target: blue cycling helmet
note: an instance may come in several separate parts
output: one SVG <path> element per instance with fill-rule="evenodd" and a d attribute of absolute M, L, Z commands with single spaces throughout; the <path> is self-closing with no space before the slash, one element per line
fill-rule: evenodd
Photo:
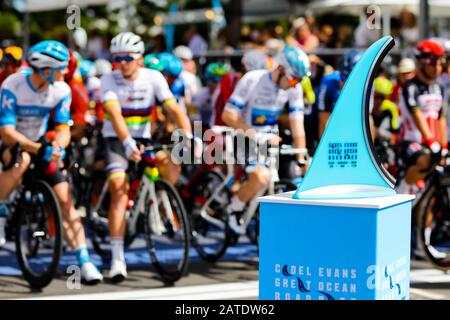
<path fill-rule="evenodd" d="M 58 41 L 52 40 L 47 40 L 38 43 L 31 47 L 28 54 L 28 62 L 32 67 L 36 68 L 43 77 L 51 84 L 53 83 L 53 75 L 56 70 L 61 70 L 65 69 L 68 63 L 69 59 L 69 52 L 65 45 Z M 51 70 L 50 76 L 48 78 L 42 70 L 44 68 L 50 68 Z"/>
<path fill-rule="evenodd" d="M 284 67 L 285 72 L 287 76 L 295 77 L 300 79 L 311 74 L 310 69 L 310 64 L 308 56 L 300 49 L 289 46 L 285 46 L 281 52 L 275 57 L 275 61 L 276 67 L 280 66 L 280 65 Z"/>
<path fill-rule="evenodd" d="M 174 77 L 178 77 L 183 70 L 184 69 L 184 65 L 181 59 L 170 53 L 160 53 L 158 56 L 159 61 L 163 66 L 163 70 L 160 72 L 167 74 L 168 74 Z"/>
<path fill-rule="evenodd" d="M 342 58 L 339 69 L 341 76 L 342 80 L 346 80 L 350 74 L 353 68 L 360 59 L 362 55 L 362 51 L 354 49 L 346 53 Z"/>
<path fill-rule="evenodd" d="M 95 63 L 89 60 L 85 59 L 83 59 L 80 64 L 79 66 L 79 70 L 82 77 L 82 78 L 91 77 L 95 75 Z"/>

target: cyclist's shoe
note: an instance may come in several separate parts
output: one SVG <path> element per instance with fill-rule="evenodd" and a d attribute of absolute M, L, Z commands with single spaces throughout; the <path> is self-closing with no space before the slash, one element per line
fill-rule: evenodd
<path fill-rule="evenodd" d="M 81 275 L 82 281 L 88 284 L 94 284 L 98 283 L 103 280 L 103 276 L 92 262 L 85 262 L 81 267 Z"/>
<path fill-rule="evenodd" d="M 123 281 L 126 279 L 127 275 L 126 265 L 124 261 L 118 260 L 113 260 L 111 266 L 110 273 L 109 271 L 109 276 L 114 283 L 118 283 Z"/>
<path fill-rule="evenodd" d="M 229 214 L 229 226 L 232 232 L 236 234 L 237 235 L 243 235 L 247 232 L 246 231 L 244 227 L 240 222 L 240 216 L 243 214 L 240 212 L 233 212 Z"/>
<path fill-rule="evenodd" d="M 3 247 L 5 245 L 6 241 L 6 235 L 5 231 L 6 223 L 6 217 L 0 217 L 0 247 Z"/>

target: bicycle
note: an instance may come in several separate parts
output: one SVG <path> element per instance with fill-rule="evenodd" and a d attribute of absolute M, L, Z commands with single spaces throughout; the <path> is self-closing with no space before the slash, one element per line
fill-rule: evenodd
<path fill-rule="evenodd" d="M 61 208 L 53 190 L 48 183 L 38 177 L 37 170 L 43 167 L 33 161 L 30 165 L 23 178 L 22 184 L 14 191 L 6 202 L 7 212 L 7 239 L 15 241 L 17 260 L 23 276 L 32 288 L 41 289 L 47 286 L 56 275 L 62 251 L 63 234 Z M 16 163 L 21 149 L 17 146 L 14 150 L 13 163 Z"/>
<path fill-rule="evenodd" d="M 142 161 L 138 164 L 130 163 L 129 175 L 130 179 L 129 204 L 127 208 L 126 217 L 127 224 L 124 242 L 125 247 L 129 247 L 139 233 L 143 233 L 149 255 L 155 268 L 165 282 L 174 282 L 180 279 L 187 271 L 189 255 L 190 232 L 187 215 L 179 195 L 173 186 L 160 177 L 156 164 L 156 152 L 164 150 L 169 150 L 172 146 L 164 145 L 146 147 L 142 155 Z M 109 246 L 108 223 L 107 215 L 109 206 L 108 185 L 105 175 L 97 173 L 89 191 L 91 198 L 90 204 L 87 208 L 87 222 L 92 231 L 91 238 L 94 249 L 104 260 L 111 260 L 111 255 Z"/>
<path fill-rule="evenodd" d="M 194 245 L 201 257 L 210 262 L 215 262 L 223 256 L 230 244 L 237 242 L 238 236 L 232 232 L 228 224 L 228 215 L 226 209 L 231 200 L 234 187 L 245 175 L 244 169 L 240 166 L 236 167 L 232 161 L 226 161 L 226 176 L 218 168 L 205 172 L 199 185 L 195 198 L 197 203 L 191 214 Z M 279 180 L 276 158 L 279 154 L 297 154 L 301 152 L 307 154 L 306 149 L 298 149 L 284 145 L 280 147 L 272 147 L 268 149 L 269 157 L 270 182 L 268 186 L 252 199 L 246 208 L 240 222 L 246 230 L 248 238 L 258 246 L 259 240 L 259 214 L 257 198 L 261 195 L 272 194 L 294 190 L 298 187 L 289 180 Z M 212 129 L 218 134 L 225 134 L 224 140 L 225 148 L 225 159 L 232 159 L 234 152 L 233 139 L 232 135 L 234 130 L 227 127 L 216 126 Z"/>
<path fill-rule="evenodd" d="M 418 241 L 420 241 L 426 257 L 432 264 L 438 268 L 446 271 L 450 270 L 450 169 L 450 158 L 447 154 L 445 158 L 446 166 L 437 165 L 433 171 L 427 176 L 426 180 L 427 184 L 413 209 L 418 218 L 418 224 L 417 229 L 419 234 Z M 438 163 L 441 157 L 436 157 L 433 163 Z"/>

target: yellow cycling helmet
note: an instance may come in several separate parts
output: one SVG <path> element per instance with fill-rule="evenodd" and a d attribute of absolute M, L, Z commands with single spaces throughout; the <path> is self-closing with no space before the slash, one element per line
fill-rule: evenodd
<path fill-rule="evenodd" d="M 384 96 L 385 97 L 386 97 L 392 94 L 393 90 L 393 85 L 391 81 L 383 77 L 377 77 L 374 81 L 374 90 L 376 94 L 379 94 Z"/>
<path fill-rule="evenodd" d="M 3 51 L 0 47 L 0 63 L 2 61 L 3 55 Z"/>
<path fill-rule="evenodd" d="M 16 64 L 21 62 L 23 57 L 23 53 L 22 48 L 21 48 L 17 46 L 9 46 L 4 49 L 4 58 L 5 62 L 16 63 Z"/>

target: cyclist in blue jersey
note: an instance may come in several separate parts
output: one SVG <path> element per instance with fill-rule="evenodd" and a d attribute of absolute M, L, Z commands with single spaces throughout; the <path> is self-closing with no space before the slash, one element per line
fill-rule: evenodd
<path fill-rule="evenodd" d="M 319 113 L 319 139 L 320 139 L 325 129 L 332 112 L 340 94 L 342 88 L 351 71 L 360 58 L 361 58 L 362 52 L 358 50 L 352 50 L 345 54 L 340 63 L 339 71 L 335 71 L 323 77 L 320 84 L 317 102 L 317 105 Z"/>
<path fill-rule="evenodd" d="M 302 79 L 310 74 L 310 66 L 308 58 L 304 52 L 297 48 L 286 46 L 275 58 L 276 65 L 274 71 L 264 70 L 256 70 L 248 72 L 239 80 L 222 114 L 222 118 L 226 125 L 244 132 L 247 137 L 261 144 L 267 143 L 273 145 L 278 145 L 281 140 L 278 134 L 278 118 L 287 102 L 289 106 L 289 121 L 295 147 L 305 149 L 306 141 L 303 122 L 304 110 L 303 91 L 301 84 Z M 249 156 L 247 160 L 249 164 L 246 169 L 249 178 L 240 188 L 238 193 L 233 196 L 228 211 L 230 215 L 230 226 L 235 233 L 242 235 L 245 231 L 239 218 L 247 202 L 264 189 L 270 181 L 270 173 L 267 167 Z M 304 161 L 305 154 L 299 154 L 297 160 Z"/>
<path fill-rule="evenodd" d="M 37 44 L 30 49 L 28 56 L 28 62 L 32 68 L 32 73 L 18 73 L 7 78 L 1 87 L 0 96 L 0 134 L 4 145 L 0 151 L 0 158 L 6 171 L 12 170 L 8 178 L 0 182 L 3 191 L 0 201 L 4 201 L 20 183 L 24 172 L 29 165 L 30 161 L 36 165 L 42 177 L 53 187 L 62 211 L 65 239 L 74 250 L 78 261 L 81 267 L 81 276 L 85 281 L 93 283 L 101 281 L 103 277 L 89 258 L 83 226 L 79 216 L 73 204 L 71 188 L 69 183 L 67 172 L 60 167 L 65 156 L 65 148 L 69 145 L 71 137 L 69 125 L 70 115 L 71 93 L 69 86 L 62 80 L 69 58 L 69 52 L 63 44 L 57 41 L 44 41 Z M 55 139 L 51 142 L 47 142 L 44 138 L 50 114 L 52 110 L 56 131 Z M 42 163 L 51 163 L 55 164 L 54 170 L 49 171 Z M 17 144 L 22 151 L 20 155 L 16 155 Z M 1 212 L 5 211 L 4 205 L 0 204 Z M 11 169 L 17 165 L 19 169 Z"/>

